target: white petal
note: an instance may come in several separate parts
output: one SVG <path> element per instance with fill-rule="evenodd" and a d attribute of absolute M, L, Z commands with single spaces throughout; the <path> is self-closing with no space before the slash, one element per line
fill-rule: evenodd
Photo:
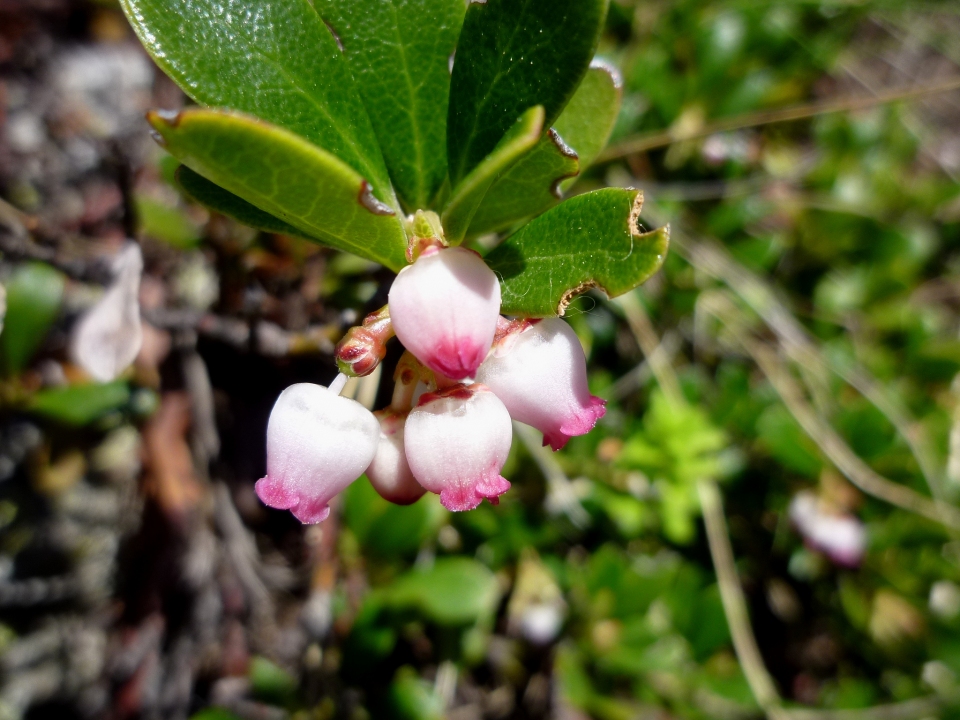
<path fill-rule="evenodd" d="M 544 433 L 545 439 L 556 451 L 571 437 L 589 432 L 605 411 L 604 402 L 590 394 L 587 382 L 586 360 L 577 336 L 567 323 L 558 318 L 549 318 L 501 340 L 477 372 L 477 380 L 491 388 L 503 402 L 514 419 L 534 427 Z"/>
<path fill-rule="evenodd" d="M 341 397 L 323 386 L 304 383 L 290 386 L 281 393 L 271 413 L 267 431 L 267 475 L 257 482 L 256 490 L 261 500 L 270 507 L 290 509 L 297 518 L 306 523 L 321 522 L 329 513 L 328 502 L 366 471 L 375 456 L 380 434 L 379 424 L 373 414 L 354 400 Z"/>
<path fill-rule="evenodd" d="M 142 333 L 139 309 L 139 289 L 143 266 L 142 256 L 138 244 L 130 242 L 125 245 L 113 262 L 115 279 L 100 300 L 82 316 L 74 327 L 71 338 L 70 353 L 72 359 L 98 381 L 105 382 L 115 379 L 135 360 L 142 342 Z"/>
<path fill-rule="evenodd" d="M 443 505 L 453 511 L 473 509 L 485 498 L 495 499 L 509 488 L 510 483 L 499 474 L 509 454 L 512 438 L 512 428 L 509 414 L 501 401 L 484 386 L 475 384 L 468 387 L 461 385 L 436 393 L 426 394 L 408 416 L 405 431 L 405 449 L 408 463 L 419 483 L 429 491 L 439 494 Z"/>
<path fill-rule="evenodd" d="M 478 255 L 463 247 L 427 250 L 414 264 L 403 269 L 394 281 L 389 294 L 389 308 L 394 330 L 403 345 L 429 368 L 455 380 L 473 376 L 492 345 L 501 301 L 500 288 L 496 276 Z"/>

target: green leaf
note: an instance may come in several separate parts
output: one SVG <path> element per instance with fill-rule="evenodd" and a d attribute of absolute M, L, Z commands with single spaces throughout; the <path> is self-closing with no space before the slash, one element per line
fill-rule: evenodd
<path fill-rule="evenodd" d="M 264 211 L 300 229 L 302 233 L 331 246 L 379 262 L 396 271 L 405 265 L 406 238 L 400 221 L 392 209 L 373 198 L 364 179 L 339 159 L 286 130 L 240 114 L 217 110 L 190 109 L 173 116 L 150 113 L 148 119 L 159 134 L 166 149 L 193 170 Z"/>
<path fill-rule="evenodd" d="M 365 476 L 350 485 L 343 495 L 343 509 L 344 523 L 356 536 L 366 553 L 379 558 L 414 556 L 425 542 L 435 536 L 446 515 L 437 495 L 429 494 L 410 505 L 402 506 L 387 502 L 373 488 Z"/>
<path fill-rule="evenodd" d="M 637 287 L 659 269 L 667 252 L 669 240 L 669 227 L 645 233 L 639 231 L 638 220 L 642 204 L 642 193 L 632 189 L 608 188 L 573 197 L 530 222 L 486 256 L 486 261 L 501 278 L 503 314 L 540 317 L 562 314 L 575 296 L 593 287 L 601 289 L 611 298 Z"/>
<path fill-rule="evenodd" d="M 444 720 L 446 715 L 444 711 L 445 705 L 443 698 L 437 694 L 431 684 L 419 677 L 413 667 L 403 666 L 398 670 L 390 687 L 389 696 L 391 705 L 396 717 L 402 720 Z"/>
<path fill-rule="evenodd" d="M 451 182 L 454 186 L 489 154 L 523 111 L 534 105 L 543 105 L 545 110 L 544 125 L 548 127 L 556 120 L 582 80 L 597 47 L 609 0 L 488 0 L 468 6 L 458 45 L 452 76 L 448 126 L 448 148 Z"/>
<path fill-rule="evenodd" d="M 462 241 L 477 209 L 496 178 L 508 170 L 536 146 L 543 130 L 544 110 L 542 106 L 536 106 L 525 111 L 507 132 L 489 155 L 465 178 L 456 186 L 445 208 L 441 219 L 447 241 L 454 246 Z"/>
<path fill-rule="evenodd" d="M 581 172 L 588 167 L 605 147 L 619 115 L 622 97 L 622 80 L 617 70 L 606 62 L 594 60 L 574 95 L 554 124 L 556 130 L 579 156 Z M 561 190 L 565 190 L 576 181 L 570 179 L 561 183 Z"/>
<path fill-rule="evenodd" d="M 26 409 L 36 414 L 65 424 L 79 427 L 89 424 L 109 412 L 125 406 L 130 401 L 130 391 L 126 382 L 116 381 L 107 384 L 93 383 L 54 388 L 38 391 L 32 398 Z"/>
<path fill-rule="evenodd" d="M 472 624 L 494 612 L 499 600 L 500 591 L 495 577 L 489 569 L 477 561 L 466 557 L 447 557 L 438 559 L 429 570 L 415 570 L 402 576 L 386 589 L 385 602 L 394 607 L 416 609 L 427 618 L 441 625 L 454 626 Z"/>
<path fill-rule="evenodd" d="M 134 197 L 138 223 L 140 231 L 147 236 L 164 242 L 178 249 L 184 250 L 194 248 L 198 245 L 202 238 L 201 228 L 180 208 L 175 207 L 145 195 L 138 194 Z"/>
<path fill-rule="evenodd" d="M 551 129 L 538 143 L 536 147 L 496 181 L 484 197 L 471 222 L 469 234 L 476 235 L 505 229 L 525 218 L 539 213 L 555 205 L 561 197 L 561 181 L 579 174 L 579 162 L 577 154 L 555 130 Z"/>
<path fill-rule="evenodd" d="M 0 335 L 0 357 L 5 372 L 16 375 L 25 367 L 43 340 L 59 313 L 65 282 L 63 275 L 52 267 L 43 263 L 33 262 L 19 266 L 6 282 L 6 315 Z"/>
<path fill-rule="evenodd" d="M 240 720 L 239 716 L 223 708 L 218 708 L 212 707 L 201 710 L 190 717 L 190 720 Z"/>
<path fill-rule="evenodd" d="M 622 94 L 620 77 L 615 69 L 603 62 L 594 61 L 573 97 L 558 118 L 550 135 L 545 136 L 537 147 L 494 184 L 485 196 L 472 221 L 469 234 L 474 235 L 507 229 L 521 220 L 541 213 L 557 204 L 565 192 L 576 180 L 576 176 L 593 161 L 606 144 L 618 116 Z"/>
<path fill-rule="evenodd" d="M 349 67 L 334 38 L 308 0 L 180 0 L 121 0 L 122 6 L 142 43 L 160 67 L 192 98 L 202 105 L 225 107 L 250 114 L 290 130 L 341 159 L 368 180 L 380 200 L 395 204 L 385 163 L 375 135 Z"/>
<path fill-rule="evenodd" d="M 297 680 L 288 672 L 268 659 L 261 656 L 254 656 L 251 660 L 248 673 L 252 692 L 256 697 L 273 703 L 284 704 L 290 701 L 297 688 Z"/>
<path fill-rule="evenodd" d="M 293 226 L 260 209 L 217 185 L 182 164 L 177 170 L 175 176 L 178 187 L 191 199 L 209 209 L 231 218 L 249 227 L 274 233 L 303 237 L 304 233 Z"/>
<path fill-rule="evenodd" d="M 464 0 L 318 0 L 315 7 L 337 35 L 357 78 L 359 87 L 397 192 L 409 209 L 427 208 L 447 178 L 446 126 L 450 88 L 449 60 L 455 48 L 465 12 Z"/>

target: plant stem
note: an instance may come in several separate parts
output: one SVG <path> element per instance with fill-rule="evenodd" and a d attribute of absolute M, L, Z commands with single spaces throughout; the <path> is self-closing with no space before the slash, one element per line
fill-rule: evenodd
<path fill-rule="evenodd" d="M 770 719 L 787 717 L 780 708 L 781 699 L 773 681 L 765 666 L 752 630 L 743 591 L 737 574 L 733 552 L 724 515 L 721 495 L 716 483 L 711 480 L 699 480 L 697 486 L 711 556 L 715 569 L 722 603 L 736 654 L 754 698 Z"/>

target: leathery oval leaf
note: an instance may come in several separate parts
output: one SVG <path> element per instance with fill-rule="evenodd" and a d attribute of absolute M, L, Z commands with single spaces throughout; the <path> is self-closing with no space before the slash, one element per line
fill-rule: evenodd
<path fill-rule="evenodd" d="M 544 105 L 546 127 L 551 126 L 572 96 L 587 70 L 598 44 L 609 0 L 486 0 L 468 5 L 454 61 L 448 120 L 448 150 L 451 182 L 454 186 L 481 162 L 525 109 L 535 105 Z"/>
<path fill-rule="evenodd" d="M 484 198 L 471 223 L 469 235 L 505 230 L 523 219 L 537 215 L 554 206 L 562 199 L 564 191 L 574 183 L 580 172 L 590 164 L 604 147 L 613 129 L 621 105 L 622 82 L 616 69 L 607 63 L 595 60 L 575 93 L 555 123 L 551 133 L 543 138 L 537 148 L 496 181 Z"/>
<path fill-rule="evenodd" d="M 211 210 L 232 218 L 243 224 L 256 229 L 274 233 L 303 237 L 306 233 L 264 211 L 212 182 L 182 164 L 177 168 L 175 176 L 178 187 L 187 197 Z"/>
<path fill-rule="evenodd" d="M 374 198 L 366 180 L 338 158 L 289 131 L 235 112 L 205 109 L 189 109 L 174 115 L 150 113 L 147 118 L 158 134 L 161 144 L 187 167 L 261 210 L 300 230 L 302 234 L 328 245 L 375 261 L 397 271 L 405 265 L 406 238 L 400 220 L 393 209 Z"/>
<path fill-rule="evenodd" d="M 530 317 L 562 316 L 573 298 L 591 288 L 603 290 L 609 297 L 616 297 L 640 285 L 661 267 L 669 245 L 669 226 L 649 232 L 640 232 L 639 219 L 643 199 L 640 191 L 632 189 L 606 188 L 574 197 L 549 210 L 523 227 L 486 256 L 487 263 L 501 279 L 502 314 Z"/>
<path fill-rule="evenodd" d="M 156 62 L 189 96 L 202 105 L 224 107 L 244 112 L 290 130 L 335 155 L 367 179 L 381 200 L 393 205 L 395 201 L 383 157 L 351 71 L 334 38 L 308 0 L 184 0 L 174 3 L 169 0 L 121 0 L 122 7 L 142 43 Z"/>
<path fill-rule="evenodd" d="M 619 114 L 622 100 L 622 79 L 617 69 L 605 61 L 594 60 L 576 92 L 553 126 L 579 157 L 581 173 L 591 164 L 607 144 Z M 577 181 L 572 177 L 561 182 L 561 190 L 565 190 Z"/>
<path fill-rule="evenodd" d="M 551 129 L 541 139 L 533 150 L 497 180 L 486 194 L 471 222 L 469 234 L 474 235 L 503 230 L 523 219 L 535 215 L 556 204 L 562 197 L 561 182 L 578 175 L 580 166 L 578 155 L 565 141 L 555 129 Z"/>
<path fill-rule="evenodd" d="M 490 187 L 499 176 L 506 172 L 536 147 L 543 129 L 544 110 L 541 105 L 526 110 L 507 132 L 491 153 L 466 177 L 455 187 L 441 217 L 443 228 L 448 242 L 454 245 L 459 244 L 465 236 L 476 211 Z"/>
<path fill-rule="evenodd" d="M 343 51 L 351 65 L 395 187 L 405 206 L 411 210 L 429 208 L 447 177 L 446 125 L 450 87 L 449 63 L 457 42 L 465 10 L 464 0 L 317 0 L 315 7 L 340 40 Z"/>

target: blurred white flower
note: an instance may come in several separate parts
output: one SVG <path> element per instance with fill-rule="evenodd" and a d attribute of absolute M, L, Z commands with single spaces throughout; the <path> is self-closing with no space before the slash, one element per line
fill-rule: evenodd
<path fill-rule="evenodd" d="M 113 263 L 114 281 L 97 303 L 82 316 L 73 328 L 70 345 L 70 355 L 72 360 L 100 382 L 107 382 L 115 379 L 134 361 L 141 347 L 142 335 L 139 307 L 139 289 L 143 268 L 143 262 L 139 245 L 129 241 L 118 254 Z"/>
<path fill-rule="evenodd" d="M 793 498 L 788 511 L 790 519 L 810 546 L 822 552 L 837 564 L 854 567 L 860 564 L 866 548 L 866 533 L 862 522 L 853 516 L 831 513 L 824 509 L 816 495 L 807 491 L 802 491 Z"/>

